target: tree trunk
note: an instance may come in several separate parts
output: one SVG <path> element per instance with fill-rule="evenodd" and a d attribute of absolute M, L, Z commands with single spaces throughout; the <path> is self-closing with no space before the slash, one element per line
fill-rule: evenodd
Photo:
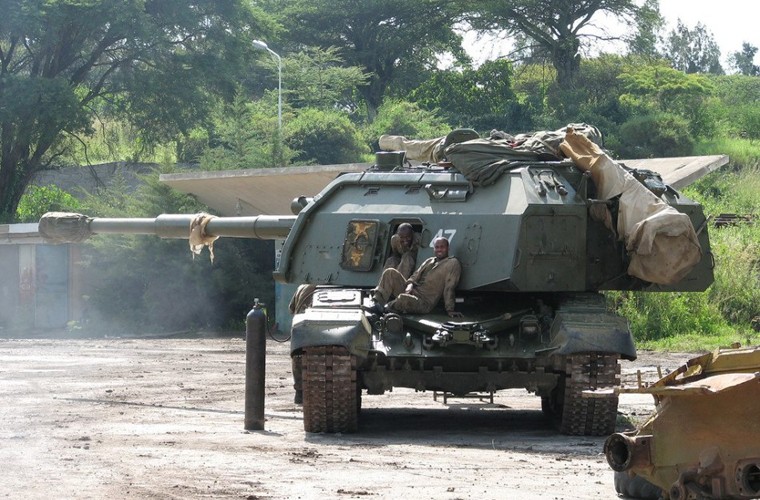
<path fill-rule="evenodd" d="M 557 82 L 560 87 L 564 89 L 572 89 L 574 86 L 574 78 L 580 67 L 579 40 L 574 37 L 569 37 L 558 40 L 552 49 L 552 61 L 553 65 L 557 71 Z"/>
<path fill-rule="evenodd" d="M 17 174 L 18 168 L 18 161 L 11 155 L 7 155 L 3 154 L 0 164 L 0 223 L 8 223 L 13 222 L 23 189 L 20 185 Z"/>
<path fill-rule="evenodd" d="M 376 79 L 370 81 L 369 85 L 359 87 L 359 91 L 365 101 L 367 108 L 367 117 L 370 124 L 376 118 L 378 109 L 382 102 L 382 98 L 384 91 L 384 85 Z"/>
<path fill-rule="evenodd" d="M 13 221 L 20 196 L 15 195 L 18 188 L 18 157 L 13 125 L 6 122 L 1 125 L 0 140 L 0 144 L 3 148 L 0 151 L 0 223 L 8 223 Z"/>

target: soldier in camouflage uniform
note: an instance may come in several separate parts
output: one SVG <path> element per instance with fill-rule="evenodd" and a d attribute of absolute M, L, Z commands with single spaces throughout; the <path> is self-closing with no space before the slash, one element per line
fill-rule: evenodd
<path fill-rule="evenodd" d="M 385 262 L 384 269 L 393 268 L 397 269 L 406 279 L 411 275 L 416 266 L 417 253 L 420 245 L 420 237 L 419 233 L 414 232 L 413 227 L 408 223 L 402 223 L 398 228 L 396 232 L 391 239 L 391 247 L 392 253 Z"/>
<path fill-rule="evenodd" d="M 429 313 L 443 296 L 446 312 L 451 317 L 461 317 L 461 313 L 455 311 L 455 290 L 461 275 L 461 265 L 457 259 L 448 255 L 449 243 L 447 239 L 441 237 L 434 241 L 434 256 L 428 259 L 407 279 L 395 269 L 386 269 L 383 273 L 377 287 L 374 291 L 374 299 L 376 303 L 370 310 L 376 312 L 390 311 L 404 313 Z M 395 300 L 387 301 L 395 296 Z"/>

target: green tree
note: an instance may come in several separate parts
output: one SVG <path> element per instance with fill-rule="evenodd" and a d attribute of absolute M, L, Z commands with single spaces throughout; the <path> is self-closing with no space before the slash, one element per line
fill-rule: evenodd
<path fill-rule="evenodd" d="M 451 126 L 435 112 L 423 109 L 415 103 L 388 99 L 383 104 L 378 110 L 376 119 L 364 129 L 366 143 L 376 144 L 380 136 L 384 134 L 404 136 L 415 139 L 427 139 L 444 136 L 451 131 Z"/>
<path fill-rule="evenodd" d="M 287 124 L 285 131 L 286 142 L 291 149 L 297 152 L 294 160 L 302 163 L 319 164 L 324 165 L 357 162 L 361 161 L 362 154 L 369 152 L 362 140 L 356 127 L 343 112 L 332 110 L 324 110 L 311 108 L 302 110 L 296 117 Z"/>
<path fill-rule="evenodd" d="M 453 127 L 471 127 L 481 130 L 510 127 L 524 130 L 530 126 L 529 118 L 523 114 L 523 110 L 511 88 L 513 70 L 510 61 L 503 60 L 487 61 L 477 69 L 465 68 L 461 70 L 455 69 L 435 72 L 432 77 L 410 93 L 409 99 L 424 108 L 431 110 L 439 110 Z"/>
<path fill-rule="evenodd" d="M 710 106 L 715 117 L 714 121 L 721 127 L 721 135 L 729 137 L 741 137 L 753 140 L 760 139 L 760 77 L 735 74 L 711 77 L 710 80 L 715 89 L 714 98 L 710 102 Z M 732 164 L 736 160 L 732 154 Z M 746 152 L 751 154 L 751 150 Z"/>
<path fill-rule="evenodd" d="M 729 57 L 729 62 L 732 68 L 741 74 L 747 76 L 760 76 L 760 66 L 754 64 L 754 59 L 757 52 L 758 48 L 746 42 L 743 42 L 741 51 L 731 53 Z"/>
<path fill-rule="evenodd" d="M 623 85 L 623 92 L 620 97 L 621 104 L 633 115 L 645 115 L 665 112 L 678 115 L 688 120 L 690 132 L 695 135 L 705 135 L 710 133 L 711 125 L 705 115 L 706 101 L 713 93 L 714 87 L 705 75 L 695 74 L 687 74 L 659 63 L 646 65 L 631 65 L 626 67 L 619 77 Z"/>
<path fill-rule="evenodd" d="M 240 85 L 233 102 L 223 103 L 212 112 L 205 128 L 198 127 L 184 138 L 180 143 L 183 161 L 200 161 L 202 168 L 209 170 L 223 170 L 245 168 L 279 167 L 288 165 L 293 160 L 298 161 L 321 156 L 311 151 L 296 151 L 288 146 L 289 142 L 300 144 L 299 140 L 289 141 L 286 133 L 282 135 L 277 120 L 278 95 L 276 91 L 268 91 L 259 99 L 252 98 Z M 304 109 L 321 108 L 332 111 L 336 109 L 351 110 L 350 95 L 366 77 L 358 67 L 345 67 L 335 49 L 307 48 L 299 53 L 283 58 L 283 79 L 287 84 L 283 90 L 283 100 L 284 128 L 288 128 L 288 123 Z M 341 120 L 345 117 L 342 113 L 336 113 Z M 346 137 L 346 141 L 351 142 L 354 137 Z"/>
<path fill-rule="evenodd" d="M 661 57 L 658 47 L 661 41 L 660 33 L 665 23 L 659 12 L 659 0 L 645 0 L 636 18 L 636 29 L 632 34 L 624 37 L 630 55 L 651 59 L 657 59 Z"/>
<path fill-rule="evenodd" d="M 571 120 L 594 124 L 602 130 L 605 136 L 605 145 L 612 146 L 615 142 L 619 126 L 630 117 L 629 110 L 620 102 L 620 95 L 624 93 L 623 83 L 619 77 L 627 66 L 641 64 L 642 56 L 622 56 L 610 54 L 603 54 L 597 57 L 583 60 L 576 78 L 577 89 L 575 95 L 577 113 Z"/>
<path fill-rule="evenodd" d="M 51 211 L 75 212 L 80 210 L 80 202 L 70 194 L 53 185 L 47 186 L 30 186 L 22 197 L 18 206 L 16 216 L 16 220 L 23 223 L 28 223 L 37 222 L 44 213 Z"/>
<path fill-rule="evenodd" d="M 580 67 L 581 47 L 586 40 L 607 36 L 602 29 L 594 26 L 593 22 L 603 14 L 608 14 L 615 18 L 629 21 L 636 20 L 640 10 L 633 0 L 522 0 L 516 1 L 494 0 L 479 0 L 468 5 L 468 23 L 476 30 L 493 32 L 504 31 L 511 35 L 521 35 L 530 40 L 532 50 L 543 54 L 550 60 L 557 73 L 557 82 L 562 89 L 573 85 L 573 79 Z"/>
<path fill-rule="evenodd" d="M 727 106 L 734 106 L 739 107 L 743 106 L 760 107 L 760 78 L 741 75 L 726 75 L 711 78 L 711 81 L 715 88 L 715 94 L 722 103 Z"/>
<path fill-rule="evenodd" d="M 317 47 L 312 47 L 304 50 L 283 60 L 283 77 L 287 84 L 286 94 L 289 102 L 295 107 L 330 108 L 339 107 L 350 110 L 352 102 L 350 98 L 357 87 L 363 85 L 369 77 L 359 67 L 355 66 L 346 67 L 337 47 L 329 47 L 324 49 Z"/>
<path fill-rule="evenodd" d="M 694 146 L 694 142 L 690 133 L 688 121 L 682 117 L 669 113 L 656 113 L 647 115 L 636 116 L 622 125 L 620 129 L 620 140 L 617 152 L 621 157 L 628 158 L 673 157 L 692 155 Z"/>
<path fill-rule="evenodd" d="M 665 50 L 665 56 L 670 61 L 673 68 L 688 73 L 700 73 L 723 74 L 724 72 L 720 63 L 720 50 L 711 33 L 703 24 L 699 23 L 691 30 L 678 19 L 676 28 L 670 32 L 667 38 Z"/>
<path fill-rule="evenodd" d="M 206 131 L 208 135 L 200 139 L 207 141 L 197 159 L 204 170 L 226 170 L 256 168 L 268 168 L 286 166 L 296 154 L 283 143 L 277 123 L 278 117 L 271 111 L 277 107 L 277 92 L 268 93 L 262 100 L 250 101 L 240 89 L 232 102 L 216 109 L 212 115 Z M 283 110 L 285 122 L 292 114 L 286 102 Z"/>
<path fill-rule="evenodd" d="M 553 67 L 538 63 L 519 65 L 516 69 L 513 81 L 513 89 L 518 100 L 527 111 L 536 129 L 552 129 L 558 124 L 549 108 L 549 93 L 556 79 L 556 72 Z"/>
<path fill-rule="evenodd" d="M 94 109 L 105 102 L 109 112 L 127 117 L 147 136 L 159 139 L 169 138 L 203 119 L 213 94 L 230 94 L 238 77 L 253 53 L 249 38 L 254 33 L 270 33 L 272 29 L 267 17 L 243 0 L 133 0 L 122 2 L 106 0 L 3 0 L 0 22 L 0 218 L 7 220 L 13 216 L 22 194 L 35 172 L 56 167 L 65 151 L 63 137 L 90 133 Z"/>
<path fill-rule="evenodd" d="M 286 38 L 295 46 L 337 47 L 348 66 L 357 66 L 370 75 L 366 85 L 359 85 L 358 90 L 366 104 L 369 118 L 373 118 L 387 90 L 397 75 L 400 63 L 412 64 L 422 70 L 436 67 L 438 60 L 437 55 L 446 51 L 463 56 L 460 37 L 453 29 L 457 13 L 457 4 L 448 0 L 375 0 L 371 2 L 358 2 L 354 0 L 269 0 L 263 2 L 264 8 L 276 15 L 288 30 Z"/>

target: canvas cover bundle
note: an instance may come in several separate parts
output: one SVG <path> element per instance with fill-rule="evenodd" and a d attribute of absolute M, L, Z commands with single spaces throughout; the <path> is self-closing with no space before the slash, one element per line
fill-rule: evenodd
<path fill-rule="evenodd" d="M 379 142 L 381 149 L 405 151 L 408 159 L 431 163 L 448 162 L 475 186 L 489 186 L 507 171 L 524 166 L 527 162 L 572 160 L 579 169 L 589 172 L 597 188 L 597 197 L 604 200 L 616 199 L 618 203 L 617 232 L 629 255 L 628 274 L 652 283 L 667 285 L 676 283 L 685 277 L 701 259 L 702 254 L 695 230 L 688 216 L 677 211 L 635 178 L 632 174 L 602 150 L 602 135 L 596 127 L 583 123 L 574 123 L 555 131 L 542 131 L 514 136 L 493 130 L 490 138 L 474 138 L 468 129 L 460 129 L 444 137 L 428 140 L 411 140 L 401 136 L 382 136 Z M 604 215 L 611 220 L 610 213 Z"/>

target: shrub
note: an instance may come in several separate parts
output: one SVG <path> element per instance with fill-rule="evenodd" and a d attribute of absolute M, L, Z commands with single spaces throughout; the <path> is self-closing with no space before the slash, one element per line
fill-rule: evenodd
<path fill-rule="evenodd" d="M 22 196 L 17 209 L 16 215 L 17 221 L 26 223 L 37 222 L 44 213 L 51 211 L 80 211 L 80 202 L 70 194 L 62 190 L 56 186 L 37 186 L 31 185 L 27 189 L 24 195 Z"/>
<path fill-rule="evenodd" d="M 688 156 L 693 152 L 694 142 L 689 132 L 689 123 L 685 119 L 669 113 L 657 113 L 634 118 L 626 122 L 621 126 L 619 136 L 619 153 L 622 157 L 631 158 L 666 157 Z"/>
<path fill-rule="evenodd" d="M 297 152 L 294 161 L 301 163 L 315 163 L 324 165 L 356 162 L 360 160 L 363 153 L 367 152 L 357 129 L 345 114 L 335 111 L 328 111 L 309 108 L 300 112 L 297 117 L 288 123 L 285 129 L 285 140 L 288 146 Z"/>
<path fill-rule="evenodd" d="M 387 101 L 379 107 L 377 116 L 371 125 L 364 130 L 365 141 L 369 144 L 375 143 L 382 134 L 399 135 L 414 139 L 430 139 L 443 136 L 451 131 L 451 127 L 433 112 L 423 110 L 415 104 L 405 101 Z"/>
<path fill-rule="evenodd" d="M 739 136 L 754 141 L 760 139 L 760 107 L 756 106 L 752 107 L 746 106 L 735 110 L 732 114 L 734 118 L 734 122 L 733 122 Z"/>

